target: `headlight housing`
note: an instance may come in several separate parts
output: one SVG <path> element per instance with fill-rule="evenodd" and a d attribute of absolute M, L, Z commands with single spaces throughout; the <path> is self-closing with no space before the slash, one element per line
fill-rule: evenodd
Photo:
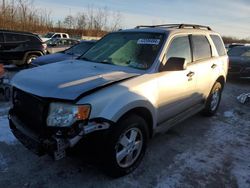
<path fill-rule="evenodd" d="M 79 120 L 86 120 L 88 119 L 90 114 L 91 106 L 87 104 L 85 105 L 76 105 L 64 103 L 51 103 L 49 109 L 49 114 L 47 118 L 47 126 L 54 127 L 68 127 L 72 125 L 74 123 Z"/>

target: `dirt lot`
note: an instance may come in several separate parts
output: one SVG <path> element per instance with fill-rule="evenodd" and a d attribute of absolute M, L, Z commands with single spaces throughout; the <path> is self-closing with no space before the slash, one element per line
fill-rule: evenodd
<path fill-rule="evenodd" d="M 138 169 L 130 175 L 117 179 L 112 179 L 104 175 L 95 165 L 91 165 L 80 157 L 74 156 L 55 162 L 49 156 L 44 156 L 39 158 L 22 146 L 11 134 L 8 128 L 6 112 L 8 107 L 8 103 L 1 103 L 0 114 L 0 187 L 61 187 L 125 187 L 183 187 L 235 187 L 246 188 L 250 187 L 250 103 L 243 105 L 236 100 L 236 96 L 245 92 L 250 92 L 250 80 L 230 82 L 226 85 L 221 105 L 218 114 L 211 118 L 207 118 L 197 115 L 176 126 L 171 130 L 164 134 L 158 135 L 151 140 L 145 157 L 142 163 Z"/>

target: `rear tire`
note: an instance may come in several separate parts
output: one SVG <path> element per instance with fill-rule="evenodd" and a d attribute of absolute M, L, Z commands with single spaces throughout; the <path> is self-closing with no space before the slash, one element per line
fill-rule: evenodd
<path fill-rule="evenodd" d="M 11 90 L 9 86 L 7 86 L 6 88 L 5 86 L 4 93 L 4 100 L 6 101 L 10 101 L 11 97 Z"/>
<path fill-rule="evenodd" d="M 105 153 L 105 161 L 104 169 L 107 174 L 113 177 L 120 177 L 130 173 L 137 168 L 142 160 L 145 153 L 147 147 L 147 143 L 149 136 L 146 121 L 141 117 L 137 115 L 130 115 L 124 118 L 123 118 L 115 125 L 109 136 L 109 139 L 106 146 Z"/>
<path fill-rule="evenodd" d="M 25 61 L 25 65 L 30 65 L 32 61 L 39 57 L 38 55 L 32 54 L 30 55 L 28 55 Z"/>
<path fill-rule="evenodd" d="M 220 82 L 216 82 L 213 87 L 207 99 L 205 107 L 203 111 L 202 112 L 203 115 L 208 116 L 213 116 L 216 112 L 218 109 L 221 99 L 222 90 L 222 86 Z"/>

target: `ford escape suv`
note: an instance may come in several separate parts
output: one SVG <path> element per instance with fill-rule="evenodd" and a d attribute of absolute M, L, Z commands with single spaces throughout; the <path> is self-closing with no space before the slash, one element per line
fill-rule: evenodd
<path fill-rule="evenodd" d="M 15 76 L 12 81 L 13 89 L 13 106 L 9 113 L 9 121 L 10 127 L 15 136 L 29 149 L 40 155 L 47 153 L 52 155 L 56 159 L 63 158 L 66 154 L 66 150 L 73 147 L 78 143 L 86 141 L 91 137 L 93 141 L 93 146 L 100 154 L 98 155 L 107 173 L 117 177 L 130 173 L 139 165 L 145 153 L 148 141 L 156 132 L 165 131 L 174 125 L 201 111 L 205 115 L 210 116 L 216 113 L 219 105 L 228 69 L 228 57 L 220 35 L 205 26 L 181 24 L 168 25 L 141 26 L 128 30 L 123 30 L 106 35 L 81 57 L 75 60 L 69 60 L 22 71 Z"/>

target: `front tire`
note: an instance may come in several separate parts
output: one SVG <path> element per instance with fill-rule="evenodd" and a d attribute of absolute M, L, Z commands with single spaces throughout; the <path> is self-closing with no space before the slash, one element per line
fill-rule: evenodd
<path fill-rule="evenodd" d="M 221 99 L 222 90 L 222 86 L 220 82 L 216 82 L 213 87 L 210 93 L 206 102 L 206 104 L 204 109 L 202 113 L 204 114 L 202 115 L 208 116 L 212 116 L 217 112 Z"/>
<path fill-rule="evenodd" d="M 137 115 L 131 115 L 121 119 L 115 126 L 111 132 L 109 141 L 107 145 L 105 164 L 105 170 L 107 174 L 113 177 L 120 177 L 130 173 L 137 168 L 142 160 L 146 150 L 148 138 L 148 133 L 147 124 L 145 120 L 141 117 Z"/>

